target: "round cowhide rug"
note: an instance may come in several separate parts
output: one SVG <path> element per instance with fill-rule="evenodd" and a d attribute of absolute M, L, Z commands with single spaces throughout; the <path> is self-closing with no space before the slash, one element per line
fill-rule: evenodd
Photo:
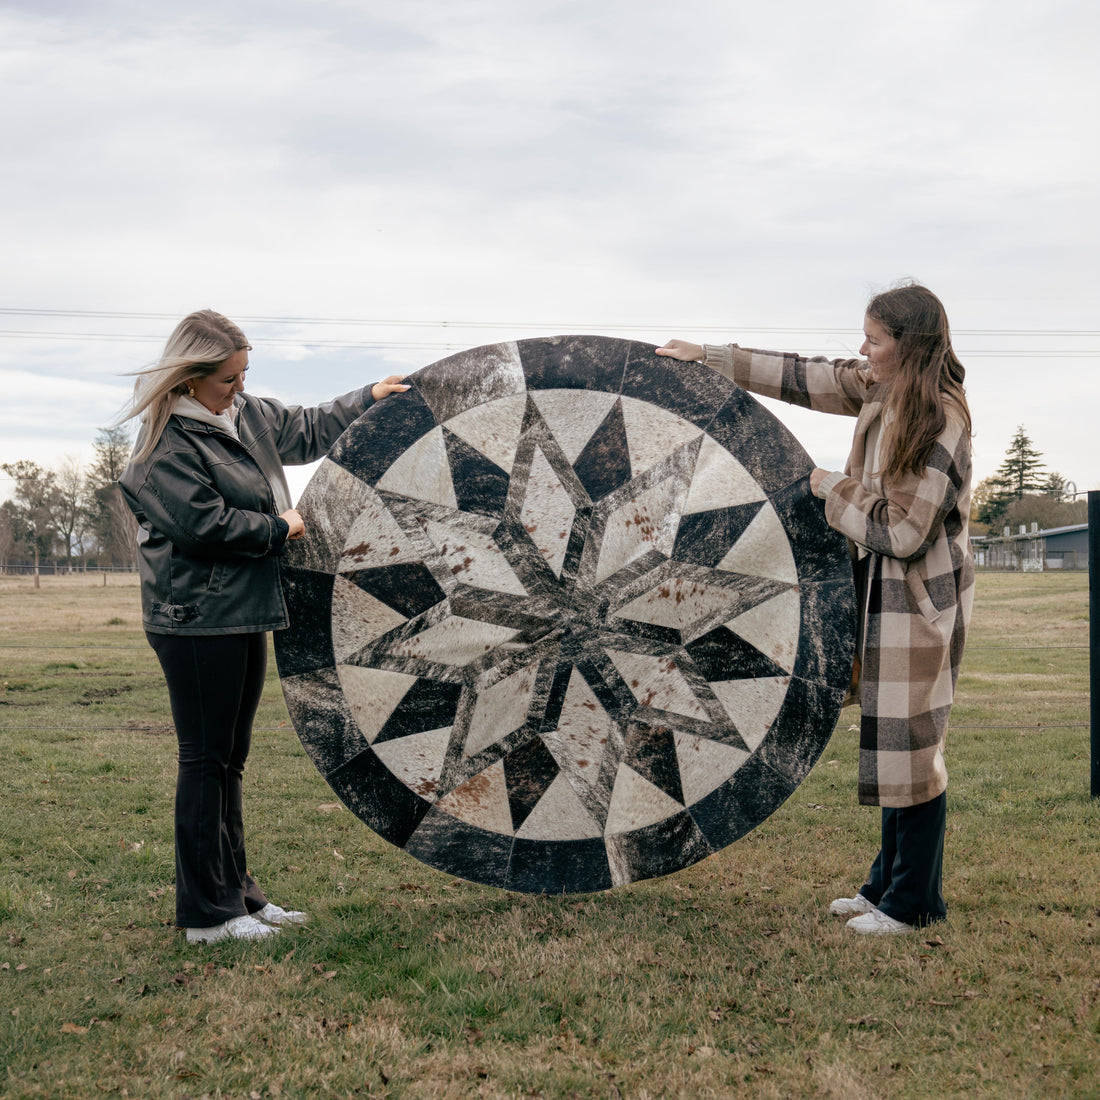
<path fill-rule="evenodd" d="M 292 626 L 274 636 L 278 667 L 294 725 L 310 757 L 340 798 L 375 831 L 419 860 L 454 876 L 512 890 L 545 893 L 594 891 L 676 871 L 724 847 L 765 819 L 793 792 L 823 751 L 837 719 L 854 660 L 855 603 L 846 541 L 828 526 L 807 482 L 813 463 L 786 429 L 752 397 L 712 370 L 656 356 L 652 345 L 602 337 L 571 336 L 476 347 L 411 374 L 411 390 L 374 405 L 340 438 L 299 502 L 307 535 L 286 547 L 284 581 Z"/>

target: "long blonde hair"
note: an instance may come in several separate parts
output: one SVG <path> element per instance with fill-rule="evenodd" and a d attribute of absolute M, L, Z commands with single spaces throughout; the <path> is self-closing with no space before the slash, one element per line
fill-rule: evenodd
<path fill-rule="evenodd" d="M 922 285 L 910 284 L 885 291 L 872 298 L 866 309 L 866 315 L 887 330 L 895 341 L 896 373 L 890 382 L 886 403 L 893 413 L 889 434 L 888 460 L 881 475 L 888 480 L 909 473 L 921 476 L 926 468 L 936 441 L 946 425 L 947 410 L 951 408 L 961 418 L 967 433 L 971 432 L 971 420 L 964 387 L 965 369 L 953 351 L 946 312 L 938 297 Z"/>
<path fill-rule="evenodd" d="M 141 416 L 145 426 L 132 460 L 141 461 L 151 454 L 164 431 L 177 397 L 188 392 L 190 381 L 212 375 L 228 358 L 241 349 L 251 349 L 247 339 L 239 327 L 222 315 L 208 308 L 188 314 L 173 330 L 158 361 L 150 367 L 133 373 L 137 376 L 131 401 L 119 422 Z"/>

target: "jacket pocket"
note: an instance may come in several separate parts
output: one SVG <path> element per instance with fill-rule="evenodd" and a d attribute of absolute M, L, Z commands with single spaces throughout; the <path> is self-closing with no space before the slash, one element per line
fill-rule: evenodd
<path fill-rule="evenodd" d="M 207 592 L 211 594 L 216 594 L 220 592 L 224 576 L 224 571 L 223 564 L 219 562 L 215 562 L 212 567 L 207 582 Z"/>
<path fill-rule="evenodd" d="M 941 613 L 936 607 L 929 596 L 923 579 L 917 567 L 910 566 L 906 571 L 906 585 L 910 595 L 921 615 L 930 623 L 934 623 L 940 618 Z"/>

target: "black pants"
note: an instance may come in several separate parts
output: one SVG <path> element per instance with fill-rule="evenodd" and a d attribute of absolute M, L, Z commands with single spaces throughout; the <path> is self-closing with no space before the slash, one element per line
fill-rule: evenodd
<path fill-rule="evenodd" d="M 253 721 L 260 701 L 266 673 L 267 641 L 265 633 L 191 636 L 146 634 L 164 670 L 179 747 L 175 813 L 176 915 L 180 927 L 210 927 L 263 908 L 268 901 L 247 871 L 244 843 L 242 805 L 243 770 L 249 750 Z"/>
<path fill-rule="evenodd" d="M 946 818 L 946 791 L 938 797 L 917 806 L 901 808 L 882 808 L 881 849 L 870 870 L 868 881 L 860 890 L 861 894 L 888 916 L 911 925 L 925 925 L 945 918 L 947 909 L 942 892 L 942 873 Z"/>

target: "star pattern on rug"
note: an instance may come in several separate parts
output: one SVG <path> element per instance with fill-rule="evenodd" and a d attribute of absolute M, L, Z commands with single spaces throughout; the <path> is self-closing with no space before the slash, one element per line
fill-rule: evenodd
<path fill-rule="evenodd" d="M 343 658 L 343 666 L 399 674 L 411 686 L 373 740 L 376 753 L 397 763 L 399 776 L 455 816 L 499 832 L 535 832 L 531 816 L 549 794 L 558 838 L 564 838 L 563 810 L 576 836 L 621 831 L 676 813 L 729 775 L 751 752 L 723 689 L 733 682 L 763 678 L 781 685 L 790 672 L 735 631 L 736 621 L 786 593 L 797 599 L 796 579 L 757 578 L 720 566 L 768 503 L 764 494 L 738 465 L 718 506 L 686 513 L 701 456 L 713 466 L 715 445 L 696 427 L 636 400 L 550 390 L 528 396 L 506 469 L 447 423 L 400 457 L 378 484 L 379 496 L 419 564 L 352 570 L 341 575 L 408 618 Z M 409 715 L 424 713 L 423 695 L 431 689 L 439 704 L 432 715 L 434 756 L 417 755 L 419 772 L 394 741 L 413 738 L 422 750 L 426 734 Z M 797 610 L 787 608 L 788 630 L 797 633 Z M 489 408 L 484 416 L 507 419 L 511 410 Z M 711 768 L 701 776 L 695 756 L 706 757 Z"/>

